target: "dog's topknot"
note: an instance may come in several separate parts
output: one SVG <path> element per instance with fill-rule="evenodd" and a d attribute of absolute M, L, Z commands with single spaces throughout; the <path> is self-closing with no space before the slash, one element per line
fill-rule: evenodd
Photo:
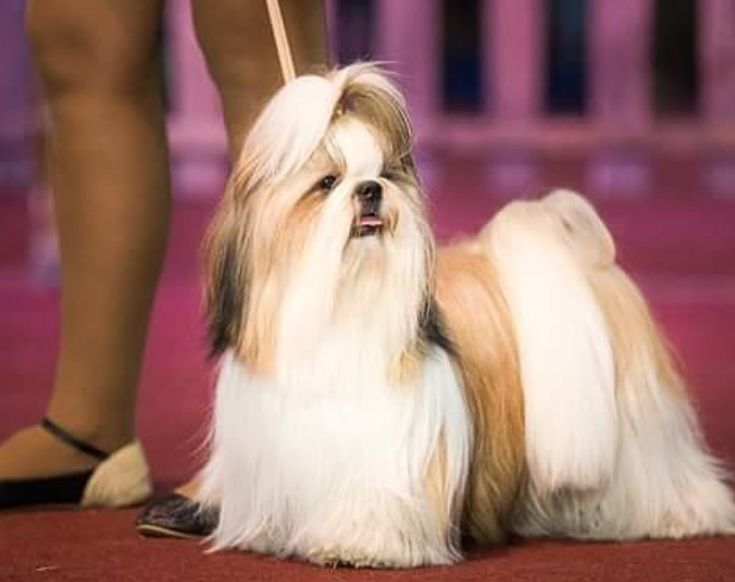
<path fill-rule="evenodd" d="M 395 156 L 401 158 L 409 154 L 412 140 L 411 129 L 403 96 L 384 69 L 373 63 L 359 63 L 321 75 L 302 75 L 282 87 L 269 102 L 258 117 L 244 144 L 232 178 L 243 186 L 234 190 L 241 192 L 247 191 L 266 181 L 275 182 L 294 172 L 312 155 L 327 133 L 331 124 L 344 115 L 353 115 L 377 129 L 379 134 L 389 141 L 385 146 Z"/>

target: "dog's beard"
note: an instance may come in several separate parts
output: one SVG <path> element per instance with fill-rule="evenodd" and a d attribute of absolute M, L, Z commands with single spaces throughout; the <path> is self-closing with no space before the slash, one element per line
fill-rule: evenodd
<path fill-rule="evenodd" d="M 416 339 L 422 309 L 429 291 L 429 266 L 432 260 L 432 243 L 414 184 L 406 182 L 400 186 L 376 175 L 383 190 L 383 199 L 379 210 L 367 218 L 360 203 L 355 200 L 354 191 L 361 181 L 348 175 L 322 201 L 321 208 L 312 213 L 301 247 L 290 260 L 278 323 L 278 348 L 279 374 L 293 373 L 295 361 L 313 358 L 315 349 L 337 336 L 341 345 L 334 347 L 338 354 L 353 350 L 352 365 L 369 369 L 355 371 L 359 374 L 378 374 L 385 377 L 388 370 Z M 383 155 L 378 149 L 366 147 L 357 127 L 343 137 L 341 146 L 358 145 L 359 156 L 348 159 L 356 152 L 340 151 L 350 165 L 372 165 L 365 157 Z"/>
<path fill-rule="evenodd" d="M 299 361 L 312 361 L 317 351 L 339 336 L 338 354 L 332 354 L 332 360 L 350 350 L 355 352 L 351 365 L 365 373 L 385 375 L 416 342 L 423 310 L 430 295 L 433 240 L 426 220 L 420 190 L 411 168 L 386 173 L 386 166 L 397 164 L 374 128 L 348 116 L 335 123 L 314 155 L 297 171 L 278 182 L 252 193 L 244 209 L 248 292 L 248 300 L 245 333 L 266 357 L 277 376 L 293 375 Z M 379 204 L 363 202 L 356 193 L 366 183 L 377 184 L 382 195 Z M 322 190 L 320 182 L 325 174 L 338 176 L 329 191 Z"/>

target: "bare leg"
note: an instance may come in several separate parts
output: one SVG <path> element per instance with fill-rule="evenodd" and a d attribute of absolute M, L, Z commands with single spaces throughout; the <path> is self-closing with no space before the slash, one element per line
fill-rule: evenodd
<path fill-rule="evenodd" d="M 170 198 L 162 108 L 156 70 L 156 42 L 163 0 L 97 0 L 80 3 L 76 0 L 31 0 L 28 7 L 27 26 L 38 69 L 48 97 L 52 116 L 52 178 L 60 237 L 62 270 L 61 345 L 48 415 L 70 432 L 104 450 L 114 451 L 134 437 L 137 384 L 151 305 L 167 238 Z M 94 463 L 34 426 L 17 433 L 0 446 L 0 478 L 53 475 L 87 468 Z"/>
<path fill-rule="evenodd" d="M 251 0 L 193 0 L 192 4 L 198 40 L 206 58 L 210 74 L 217 85 L 223 107 L 228 134 L 230 155 L 233 160 L 238 155 L 246 134 L 260 109 L 282 84 L 282 79 L 265 3 Z M 323 0 L 280 0 L 291 48 L 298 74 L 326 65 L 327 53 Z M 195 479 L 177 489 L 182 495 L 191 496 L 196 489 L 197 484 Z"/>
<path fill-rule="evenodd" d="M 231 157 L 235 157 L 255 116 L 280 86 L 282 81 L 275 45 L 268 18 L 265 1 L 259 0 L 192 0 L 193 15 L 198 39 L 205 56 L 210 74 L 218 89 L 224 112 Z M 325 21 L 322 0 L 280 0 L 286 28 L 298 75 L 317 67 L 323 67 L 327 60 Z"/>

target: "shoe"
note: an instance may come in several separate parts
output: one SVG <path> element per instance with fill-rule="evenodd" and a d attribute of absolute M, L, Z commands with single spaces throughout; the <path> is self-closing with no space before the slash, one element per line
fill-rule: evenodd
<path fill-rule="evenodd" d="M 56 504 L 70 504 L 85 507 L 106 507 L 110 508 L 134 505 L 142 502 L 150 496 L 152 487 L 148 466 L 140 443 L 136 440 L 109 454 L 79 439 L 49 419 L 44 417 L 39 425 L 59 440 L 79 451 L 99 461 L 98 465 L 91 470 L 48 477 L 0 480 L 0 509 L 16 508 L 26 506 Z"/>
<path fill-rule="evenodd" d="M 139 533 L 148 537 L 197 538 L 209 536 L 216 528 L 218 521 L 218 514 L 216 509 L 205 506 L 180 494 L 173 492 L 153 502 L 141 513 L 136 522 L 136 527 Z"/>

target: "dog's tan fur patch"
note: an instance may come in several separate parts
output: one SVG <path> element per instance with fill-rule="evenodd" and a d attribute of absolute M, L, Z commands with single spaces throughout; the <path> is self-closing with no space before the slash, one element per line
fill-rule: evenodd
<path fill-rule="evenodd" d="M 520 381 L 518 360 L 506 305 L 499 291 L 493 266 L 485 254 L 470 243 L 463 243 L 439 250 L 438 256 L 436 297 L 451 339 L 457 349 L 458 364 L 463 377 L 468 405 L 474 422 L 474 447 L 464 511 L 464 528 L 479 543 L 492 543 L 504 539 L 509 519 L 524 482 L 525 465 L 524 446 L 523 397 Z"/>

